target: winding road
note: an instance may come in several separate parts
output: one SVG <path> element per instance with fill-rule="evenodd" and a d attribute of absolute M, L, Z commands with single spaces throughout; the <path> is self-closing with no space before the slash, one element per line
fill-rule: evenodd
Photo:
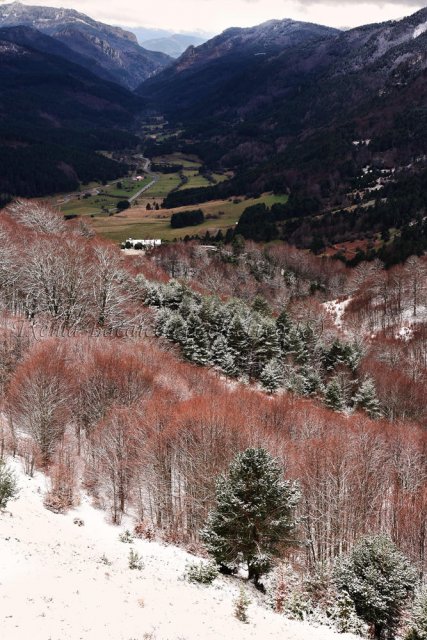
<path fill-rule="evenodd" d="M 131 204 L 139 197 L 150 188 L 158 182 L 159 176 L 151 171 L 151 160 L 141 155 L 135 156 L 141 160 L 143 160 L 145 164 L 143 170 L 147 175 L 151 176 L 152 180 L 141 188 L 140 190 L 128 199 Z"/>
<path fill-rule="evenodd" d="M 142 171 L 151 177 L 151 181 L 145 185 L 133 195 L 126 200 L 131 204 L 145 192 L 158 182 L 159 176 L 151 171 L 151 160 L 141 155 L 132 156 L 144 162 L 144 166 L 142 167 Z M 56 205 L 63 205 L 73 200 L 81 197 L 85 193 L 95 196 L 99 195 L 101 190 L 104 190 L 115 185 L 119 179 L 116 179 L 100 188 L 89 188 L 83 192 L 81 191 L 77 191 L 60 196 L 56 201 Z"/>

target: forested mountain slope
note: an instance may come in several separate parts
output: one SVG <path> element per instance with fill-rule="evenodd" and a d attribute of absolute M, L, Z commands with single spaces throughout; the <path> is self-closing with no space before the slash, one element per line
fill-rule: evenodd
<path fill-rule="evenodd" d="M 94 154 L 95 150 L 127 147 L 135 144 L 135 138 L 129 131 L 142 106 L 142 101 L 117 84 L 102 80 L 78 64 L 66 60 L 62 55 L 66 47 L 51 38 L 26 27 L 0 29 L 0 193 L 15 195 L 40 195 L 77 188 L 79 181 L 86 182 L 93 179 L 106 180 L 123 174 L 127 169 L 104 157 Z"/>
<path fill-rule="evenodd" d="M 193 148 L 211 165 L 227 166 L 237 172 L 238 180 L 213 191 L 212 195 L 233 190 L 299 189 L 321 198 L 324 204 L 344 203 L 354 177 L 362 174 L 363 167 L 372 164 L 379 168 L 404 167 L 424 155 L 427 145 L 425 119 L 425 77 L 427 62 L 426 10 L 422 10 L 403 20 L 366 26 L 344 32 L 329 31 L 291 23 L 292 39 L 275 42 L 271 36 L 257 48 L 258 38 L 251 42 L 251 30 L 228 31 L 198 48 L 189 51 L 167 70 L 142 85 L 138 91 L 153 105 L 166 112 L 172 121 L 185 123 L 182 147 L 191 148 L 188 139 L 194 140 Z M 260 26 L 253 33 L 262 33 L 266 27 Z M 253 44 L 248 49 L 244 36 Z"/>
<path fill-rule="evenodd" d="M 285 20 L 281 21 L 273 21 L 248 29 L 231 28 L 198 47 L 191 47 L 172 65 L 155 79 L 140 86 L 139 91 L 143 96 L 150 96 L 155 103 L 164 106 L 176 121 L 184 118 L 204 115 L 208 118 L 214 116 L 217 109 L 223 116 L 231 106 L 237 105 L 241 97 L 240 86 L 251 95 L 263 94 L 263 86 L 258 84 L 258 70 L 282 52 L 290 52 L 303 46 L 309 47 L 320 39 L 334 36 L 338 31 L 331 28 Z M 207 112 L 205 111 L 207 104 L 212 104 Z"/>

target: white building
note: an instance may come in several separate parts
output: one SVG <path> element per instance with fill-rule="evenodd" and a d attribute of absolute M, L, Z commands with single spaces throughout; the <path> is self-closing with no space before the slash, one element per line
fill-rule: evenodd
<path fill-rule="evenodd" d="M 158 246 L 160 246 L 162 242 L 161 239 L 136 239 L 128 238 L 125 243 L 125 245 L 126 245 L 130 244 L 132 248 L 135 248 L 135 245 L 140 245 L 144 248 L 152 248 Z"/>

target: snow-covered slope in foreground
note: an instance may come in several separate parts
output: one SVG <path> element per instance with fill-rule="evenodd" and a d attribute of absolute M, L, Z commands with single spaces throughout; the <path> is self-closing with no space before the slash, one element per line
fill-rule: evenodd
<path fill-rule="evenodd" d="M 238 591 L 238 585 L 221 577 L 210 586 L 191 585 L 181 579 L 187 562 L 194 559 L 179 548 L 138 540 L 131 545 L 118 541 L 120 530 L 105 522 L 105 513 L 95 510 L 86 499 L 78 509 L 66 515 L 56 515 L 43 508 L 43 495 L 46 489 L 46 480 L 40 473 L 32 480 L 23 474 L 18 463 L 13 461 L 21 488 L 18 501 L 8 504 L 8 512 L 0 515 L 0 633 L 2 640 L 141 640 L 148 638 L 159 640 L 242 640 L 246 639 L 279 640 L 348 640 L 354 636 L 336 634 L 326 628 L 314 628 L 295 621 L 290 621 L 254 602 L 248 609 L 250 624 L 244 624 L 233 618 L 233 601 Z M 128 569 L 128 556 L 131 546 L 143 557 L 145 567 L 141 572 Z M 82 518 L 86 524 L 80 528 L 72 522 L 77 517 Z M 99 559 L 104 555 L 113 563 L 109 567 Z"/>

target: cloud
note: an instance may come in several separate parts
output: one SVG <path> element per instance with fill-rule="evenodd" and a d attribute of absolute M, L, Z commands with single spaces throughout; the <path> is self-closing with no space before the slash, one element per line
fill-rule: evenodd
<path fill-rule="evenodd" d="M 397 7 L 400 11 L 406 9 L 411 13 L 426 7 L 426 3 L 419 0 L 388 0 L 385 2 L 377 2 L 368 0 L 362 4 L 364 4 L 371 7 L 376 10 L 380 10 L 384 12 L 384 21 L 388 20 L 387 15 L 392 9 Z M 327 0 L 327 2 L 320 0 L 302 0 L 296 3 L 303 7 L 310 8 L 316 6 L 323 6 L 326 4 L 332 6 L 344 6 L 348 9 L 357 12 L 361 5 L 360 0 Z M 364 22 L 370 22 L 369 15 L 366 15 Z"/>
<path fill-rule="evenodd" d="M 387 0 L 387 2 L 374 2 L 366 3 L 376 7 L 381 7 L 386 9 L 388 5 L 396 5 L 400 7 L 405 6 L 409 8 L 413 8 L 415 11 L 419 8 L 420 9 L 426 6 L 426 3 L 419 0 Z M 356 8 L 360 6 L 360 0 L 328 0 L 327 4 L 345 5 L 350 7 L 352 6 Z M 306 0 L 297 3 L 303 6 L 324 5 L 327 3 L 321 0 Z M 248 2 L 257 2 L 263 0 L 245 0 Z"/>
<path fill-rule="evenodd" d="M 357 9 L 361 3 L 360 0 L 294 0 L 292 1 L 282 0 L 282 2 L 270 2 L 263 0 L 244 0 L 242 1 L 248 4 L 255 4 L 274 5 L 279 6 L 280 4 L 285 5 L 294 4 L 299 6 L 302 8 L 308 6 L 343 5 Z M 415 10 L 427 7 L 427 2 L 422 0 L 367 0 L 361 4 L 366 4 L 375 7 L 380 8 L 386 12 L 388 6 L 393 5 L 401 7 L 404 6 Z M 209 3 L 213 0 L 201 0 Z M 366 16 L 366 20 L 369 21 L 369 16 Z"/>
<path fill-rule="evenodd" d="M 427 4 L 419 0 L 328 0 L 179 0 L 158 0 L 154 3 L 149 0 L 73 0 L 23 0 L 25 4 L 35 4 L 45 6 L 62 6 L 75 9 L 100 21 L 132 27 L 142 26 L 168 29 L 174 31 L 186 31 L 203 30 L 217 33 L 231 26 L 252 26 L 274 18 L 278 19 L 289 18 L 337 26 L 347 25 L 351 26 L 400 18 L 413 12 Z"/>
<path fill-rule="evenodd" d="M 393 20 L 398 20 L 419 10 L 426 6 L 427 2 L 422 0 L 302 0 L 284 1 L 282 4 L 287 5 L 293 12 L 293 18 L 339 27 L 344 26 L 353 27 L 371 23 L 378 23 Z"/>

